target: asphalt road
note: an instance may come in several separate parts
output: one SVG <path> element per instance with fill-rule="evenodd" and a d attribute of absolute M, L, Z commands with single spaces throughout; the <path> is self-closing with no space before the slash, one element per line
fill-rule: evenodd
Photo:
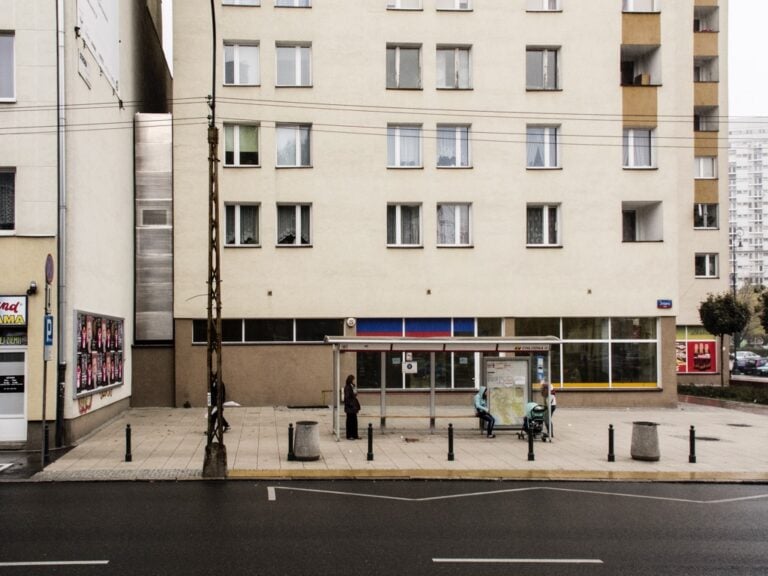
<path fill-rule="evenodd" d="M 768 571 L 768 485 L 460 482 L 269 482 L 233 481 L 165 483 L 0 483 L 0 576 L 77 575 L 242 575 L 491 576 L 525 575 L 766 575 Z"/>

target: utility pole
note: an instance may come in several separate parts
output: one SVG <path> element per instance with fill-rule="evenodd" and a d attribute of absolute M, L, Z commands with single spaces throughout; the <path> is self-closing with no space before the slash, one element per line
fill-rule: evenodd
<path fill-rule="evenodd" d="M 215 117 L 216 101 L 216 46 L 217 42 L 215 12 L 215 1 L 211 0 L 212 38 L 212 91 L 209 99 L 210 113 L 207 139 L 209 146 L 209 216 L 207 326 L 207 357 L 208 417 L 207 440 L 203 470 L 203 476 L 207 478 L 225 478 L 227 474 L 227 456 L 223 438 L 224 430 L 223 406 L 224 386 L 222 378 L 221 296 L 218 174 L 218 130 Z"/>

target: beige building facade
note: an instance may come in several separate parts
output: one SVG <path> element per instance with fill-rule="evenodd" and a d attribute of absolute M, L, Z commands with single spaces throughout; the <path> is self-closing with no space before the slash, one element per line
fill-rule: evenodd
<path fill-rule="evenodd" d="M 223 373 L 228 398 L 243 404 L 327 405 L 333 377 L 332 356 L 323 336 L 449 337 L 556 336 L 560 342 L 549 350 L 529 350 L 532 382 L 551 381 L 566 405 L 672 405 L 678 379 L 719 380 L 720 359 L 714 338 L 702 333 L 696 307 L 708 294 L 727 290 L 726 191 L 717 177 L 699 178 L 698 167 L 726 175 L 727 161 L 716 142 L 727 129 L 726 53 L 727 2 L 696 0 L 520 0 L 500 2 L 454 0 L 254 0 L 217 2 L 216 117 L 220 132 L 219 165 L 223 323 Z M 207 95 L 211 94 L 211 20 L 198 2 L 180 2 L 174 11 L 174 231 L 175 405 L 204 405 L 208 236 Z M 383 386 L 392 402 L 423 404 L 425 391 L 434 383 L 440 402 L 465 402 L 485 378 L 481 352 L 421 353 L 414 351 L 343 354 L 341 372 L 355 374 L 365 402 L 377 403 Z M 413 373 L 402 370 L 411 361 L 418 367 Z"/>
<path fill-rule="evenodd" d="M 133 281 L 134 115 L 143 108 L 164 107 L 169 77 L 159 47 L 159 22 L 152 18 L 156 2 L 121 2 L 102 0 L 43 2 L 0 0 L 0 112 L 3 118 L 0 141 L 0 185 L 2 212 L 0 253 L 10 266 L 0 280 L 0 305 L 3 319 L 0 337 L 0 445 L 41 446 L 41 421 L 48 423 L 50 447 L 67 445 L 127 407 L 131 394 L 134 299 Z"/>

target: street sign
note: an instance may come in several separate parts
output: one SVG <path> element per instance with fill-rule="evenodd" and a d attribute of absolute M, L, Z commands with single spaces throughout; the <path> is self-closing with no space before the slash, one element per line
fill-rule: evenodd
<path fill-rule="evenodd" d="M 52 359 L 52 354 L 54 334 L 54 319 L 52 314 L 46 314 L 44 318 L 44 360 L 48 361 Z"/>
<path fill-rule="evenodd" d="M 53 280 L 54 276 L 54 263 L 52 255 L 48 254 L 46 259 L 45 268 L 46 283 L 51 284 Z"/>

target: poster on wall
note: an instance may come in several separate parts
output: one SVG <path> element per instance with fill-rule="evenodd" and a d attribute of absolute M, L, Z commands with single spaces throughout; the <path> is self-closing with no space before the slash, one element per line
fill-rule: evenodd
<path fill-rule="evenodd" d="M 687 342 L 687 372 L 691 373 L 712 372 L 716 372 L 716 342 L 707 341 L 693 342 Z"/>
<path fill-rule="evenodd" d="M 718 369 L 717 341 L 715 337 L 700 326 L 679 326 L 677 330 L 676 351 L 676 363 L 677 373 L 716 373 Z"/>
<path fill-rule="evenodd" d="M 75 336 L 76 362 L 75 367 L 75 397 L 91 394 L 123 383 L 123 370 L 124 352 L 123 347 L 124 323 L 123 319 L 87 313 L 76 311 Z"/>
<path fill-rule="evenodd" d="M 530 359 L 518 357 L 505 357 L 501 358 L 484 358 L 484 381 L 488 391 L 488 404 L 489 410 L 495 418 L 498 427 L 522 427 L 525 411 L 525 405 L 528 401 L 529 389 Z"/>

